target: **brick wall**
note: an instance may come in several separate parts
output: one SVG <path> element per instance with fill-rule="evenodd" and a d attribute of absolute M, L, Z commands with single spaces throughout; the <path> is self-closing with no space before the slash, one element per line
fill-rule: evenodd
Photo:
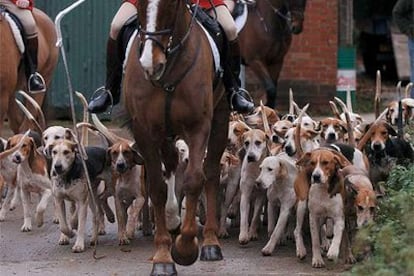
<path fill-rule="evenodd" d="M 279 80 L 278 91 L 277 107 L 280 111 L 285 112 L 287 108 L 288 99 L 287 92 L 290 87 L 293 89 L 296 102 L 301 106 L 309 102 L 311 105 L 309 110 L 317 112 L 330 111 L 327 99 L 331 99 L 335 95 L 336 89 L 337 60 L 338 38 L 338 3 L 334 0 L 308 0 L 305 14 L 304 31 L 299 35 L 293 35 L 292 44 L 288 54 L 285 58 L 284 66 Z"/>

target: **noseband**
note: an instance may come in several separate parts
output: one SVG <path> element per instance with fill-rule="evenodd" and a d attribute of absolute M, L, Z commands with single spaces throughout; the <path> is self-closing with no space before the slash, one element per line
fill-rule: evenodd
<path fill-rule="evenodd" d="M 175 12 L 175 18 L 171 28 L 164 29 L 158 31 L 150 32 L 141 27 L 139 31 L 142 37 L 144 37 L 142 43 L 143 46 L 147 40 L 153 41 L 157 47 L 159 47 L 164 54 L 167 60 L 168 56 L 179 50 L 183 45 L 188 38 L 193 25 L 195 21 L 196 13 L 197 15 L 198 8 L 195 9 L 188 27 L 186 32 L 182 39 L 174 46 L 172 45 L 178 17 L 179 11 L 180 6 L 179 5 L 181 0 L 176 0 L 177 2 Z M 165 48 L 160 39 L 164 36 L 168 36 L 168 43 Z M 198 0 L 197 3 L 198 5 Z"/>

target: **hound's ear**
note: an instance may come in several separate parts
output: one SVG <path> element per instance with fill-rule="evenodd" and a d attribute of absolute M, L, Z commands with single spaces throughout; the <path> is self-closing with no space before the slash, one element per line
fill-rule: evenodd
<path fill-rule="evenodd" d="M 56 144 L 57 143 L 53 143 L 48 146 L 49 147 L 44 148 L 44 154 L 49 158 L 53 157 L 52 156 L 52 151 Z"/>
<path fill-rule="evenodd" d="M 281 162 L 279 160 L 280 167 L 279 165 L 279 169 L 276 173 L 279 178 L 283 178 L 283 179 L 287 177 L 288 173 L 286 166 Z"/>
<path fill-rule="evenodd" d="M 133 160 L 135 164 L 140 165 L 144 165 L 144 160 L 140 153 L 134 149 L 131 148 L 133 155 Z"/>
<path fill-rule="evenodd" d="M 67 140 L 74 141 L 75 135 L 73 131 L 71 129 L 67 128 L 65 130 L 65 137 L 63 137 Z"/>
<path fill-rule="evenodd" d="M 11 141 L 9 138 L 6 143 L 5 151 L 6 150 L 7 150 L 11 148 Z"/>
<path fill-rule="evenodd" d="M 334 155 L 334 157 L 336 161 L 340 168 L 343 168 L 347 166 L 352 165 L 350 161 L 341 153 L 339 152 L 335 152 Z"/>
<path fill-rule="evenodd" d="M 297 166 L 301 166 L 302 167 L 307 165 L 307 164 L 310 160 L 311 156 L 311 152 L 307 152 L 305 153 L 304 153 L 296 163 Z"/>
<path fill-rule="evenodd" d="M 347 125 L 344 121 L 340 120 L 339 119 L 339 124 L 343 132 L 345 133 L 349 132 L 347 130 Z"/>
<path fill-rule="evenodd" d="M 294 187 L 295 193 L 297 197 L 300 201 L 303 201 L 307 199 L 310 185 L 310 180 L 309 182 L 308 173 L 307 175 L 306 170 L 303 169 L 301 170 L 300 170 L 294 182 Z"/>
<path fill-rule="evenodd" d="M 363 132 L 364 134 L 367 133 L 368 129 L 369 130 L 373 123 L 368 123 L 370 124 L 365 124 L 363 127 Z"/>
<path fill-rule="evenodd" d="M 111 166 L 112 161 L 111 156 L 111 147 L 109 147 L 106 151 L 106 163 L 105 161 L 106 166 Z"/>
<path fill-rule="evenodd" d="M 358 190 L 354 184 L 350 182 L 346 182 L 344 185 L 347 192 L 347 194 L 352 195 L 352 197 L 356 197 L 357 193 L 358 195 Z"/>
<path fill-rule="evenodd" d="M 387 123 L 385 123 L 385 128 L 386 126 L 389 135 L 392 136 L 398 136 L 398 134 L 397 133 L 391 125 Z"/>
<path fill-rule="evenodd" d="M 75 142 L 69 141 L 68 140 L 68 144 L 73 152 L 77 153 L 79 152 L 78 147 L 78 146 Z"/>
<path fill-rule="evenodd" d="M 314 128 L 315 131 L 321 132 L 322 130 L 322 121 L 318 121 L 317 123 L 316 121 L 316 124 Z"/>
<path fill-rule="evenodd" d="M 31 137 L 29 137 L 29 142 L 32 149 L 35 150 L 37 147 L 35 142 L 33 138 Z"/>
<path fill-rule="evenodd" d="M 306 129 L 306 132 L 305 132 L 307 136 L 311 139 L 313 139 L 320 134 L 320 132 L 313 129 Z"/>

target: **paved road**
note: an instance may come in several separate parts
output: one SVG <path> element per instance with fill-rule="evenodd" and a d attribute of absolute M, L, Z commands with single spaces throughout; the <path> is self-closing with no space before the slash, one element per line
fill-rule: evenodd
<path fill-rule="evenodd" d="M 40 275 L 45 276 L 54 275 L 149 275 L 152 266 L 149 260 L 153 252 L 152 237 L 144 237 L 138 232 L 137 237 L 129 246 L 117 246 L 116 225 L 107 223 L 107 234 L 100 237 L 96 255 L 105 257 L 96 261 L 93 257 L 93 249 L 89 246 L 84 253 L 71 253 L 72 240 L 71 245 L 65 246 L 58 245 L 59 232 L 58 226 L 52 223 L 52 205 L 50 204 L 46 217 L 45 225 L 40 228 L 34 227 L 33 232 L 25 233 L 19 231 L 23 221 L 21 206 L 8 214 L 7 220 L 0 224 L 0 275 Z M 197 261 L 194 265 L 187 267 L 177 266 L 178 275 L 335 275 L 344 270 L 344 265 L 327 262 L 327 268 L 319 269 L 312 269 L 309 256 L 303 261 L 296 260 L 294 245 L 290 240 L 286 246 L 278 247 L 271 257 L 261 257 L 260 250 L 266 242 L 264 237 L 243 247 L 239 246 L 237 241 L 238 229 L 231 229 L 232 238 L 222 241 L 223 247 L 224 260 L 217 262 L 205 262 Z M 90 239 L 91 227 L 89 223 L 87 230 L 88 235 L 86 241 Z M 89 212 L 89 221 L 91 217 Z"/>
<path fill-rule="evenodd" d="M 71 254 L 72 238 L 70 246 L 58 246 L 59 231 L 58 226 L 52 223 L 52 204 L 49 204 L 44 225 L 40 228 L 34 227 L 33 232 L 25 233 L 20 232 L 20 228 L 23 222 L 22 210 L 21 206 L 9 213 L 5 221 L 0 223 L 0 275 L 40 275 L 44 276 L 55 275 L 149 275 L 152 266 L 150 260 L 153 253 L 152 237 L 143 237 L 138 231 L 137 238 L 128 246 L 117 246 L 116 225 L 107 223 L 107 234 L 100 237 L 96 255 L 105 257 L 96 261 L 93 257 L 93 249 L 89 246 L 84 253 Z M 260 241 L 252 242 L 242 248 L 238 243 L 238 229 L 231 229 L 231 239 L 222 240 L 224 261 L 206 263 L 198 261 L 190 267 L 177 266 L 178 275 L 337 275 L 346 268 L 343 264 L 335 264 L 327 261 L 327 267 L 322 269 L 312 269 L 311 264 L 311 259 L 310 255 L 303 261 L 299 261 L 295 256 L 295 246 L 291 240 L 286 246 L 277 247 L 273 255 L 269 257 L 263 257 L 260 251 L 267 241 L 263 230 Z M 90 222 L 87 228 L 88 235 L 86 240 L 89 241 L 92 232 Z M 89 222 L 92 214 L 88 214 Z M 5 133 L 7 138 L 10 133 Z M 32 198 L 37 201 L 36 197 Z"/>

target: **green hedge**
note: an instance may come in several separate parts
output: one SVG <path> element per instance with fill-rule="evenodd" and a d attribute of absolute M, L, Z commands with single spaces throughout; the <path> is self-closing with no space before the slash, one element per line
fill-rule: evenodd
<path fill-rule="evenodd" d="M 407 168 L 399 166 L 393 169 L 386 184 L 386 196 L 379 201 L 375 223 L 359 231 L 354 244 L 354 252 L 362 252 L 368 248 L 371 248 L 371 253 L 364 261 L 357 264 L 346 274 L 355 275 L 414 275 L 414 164 Z"/>

